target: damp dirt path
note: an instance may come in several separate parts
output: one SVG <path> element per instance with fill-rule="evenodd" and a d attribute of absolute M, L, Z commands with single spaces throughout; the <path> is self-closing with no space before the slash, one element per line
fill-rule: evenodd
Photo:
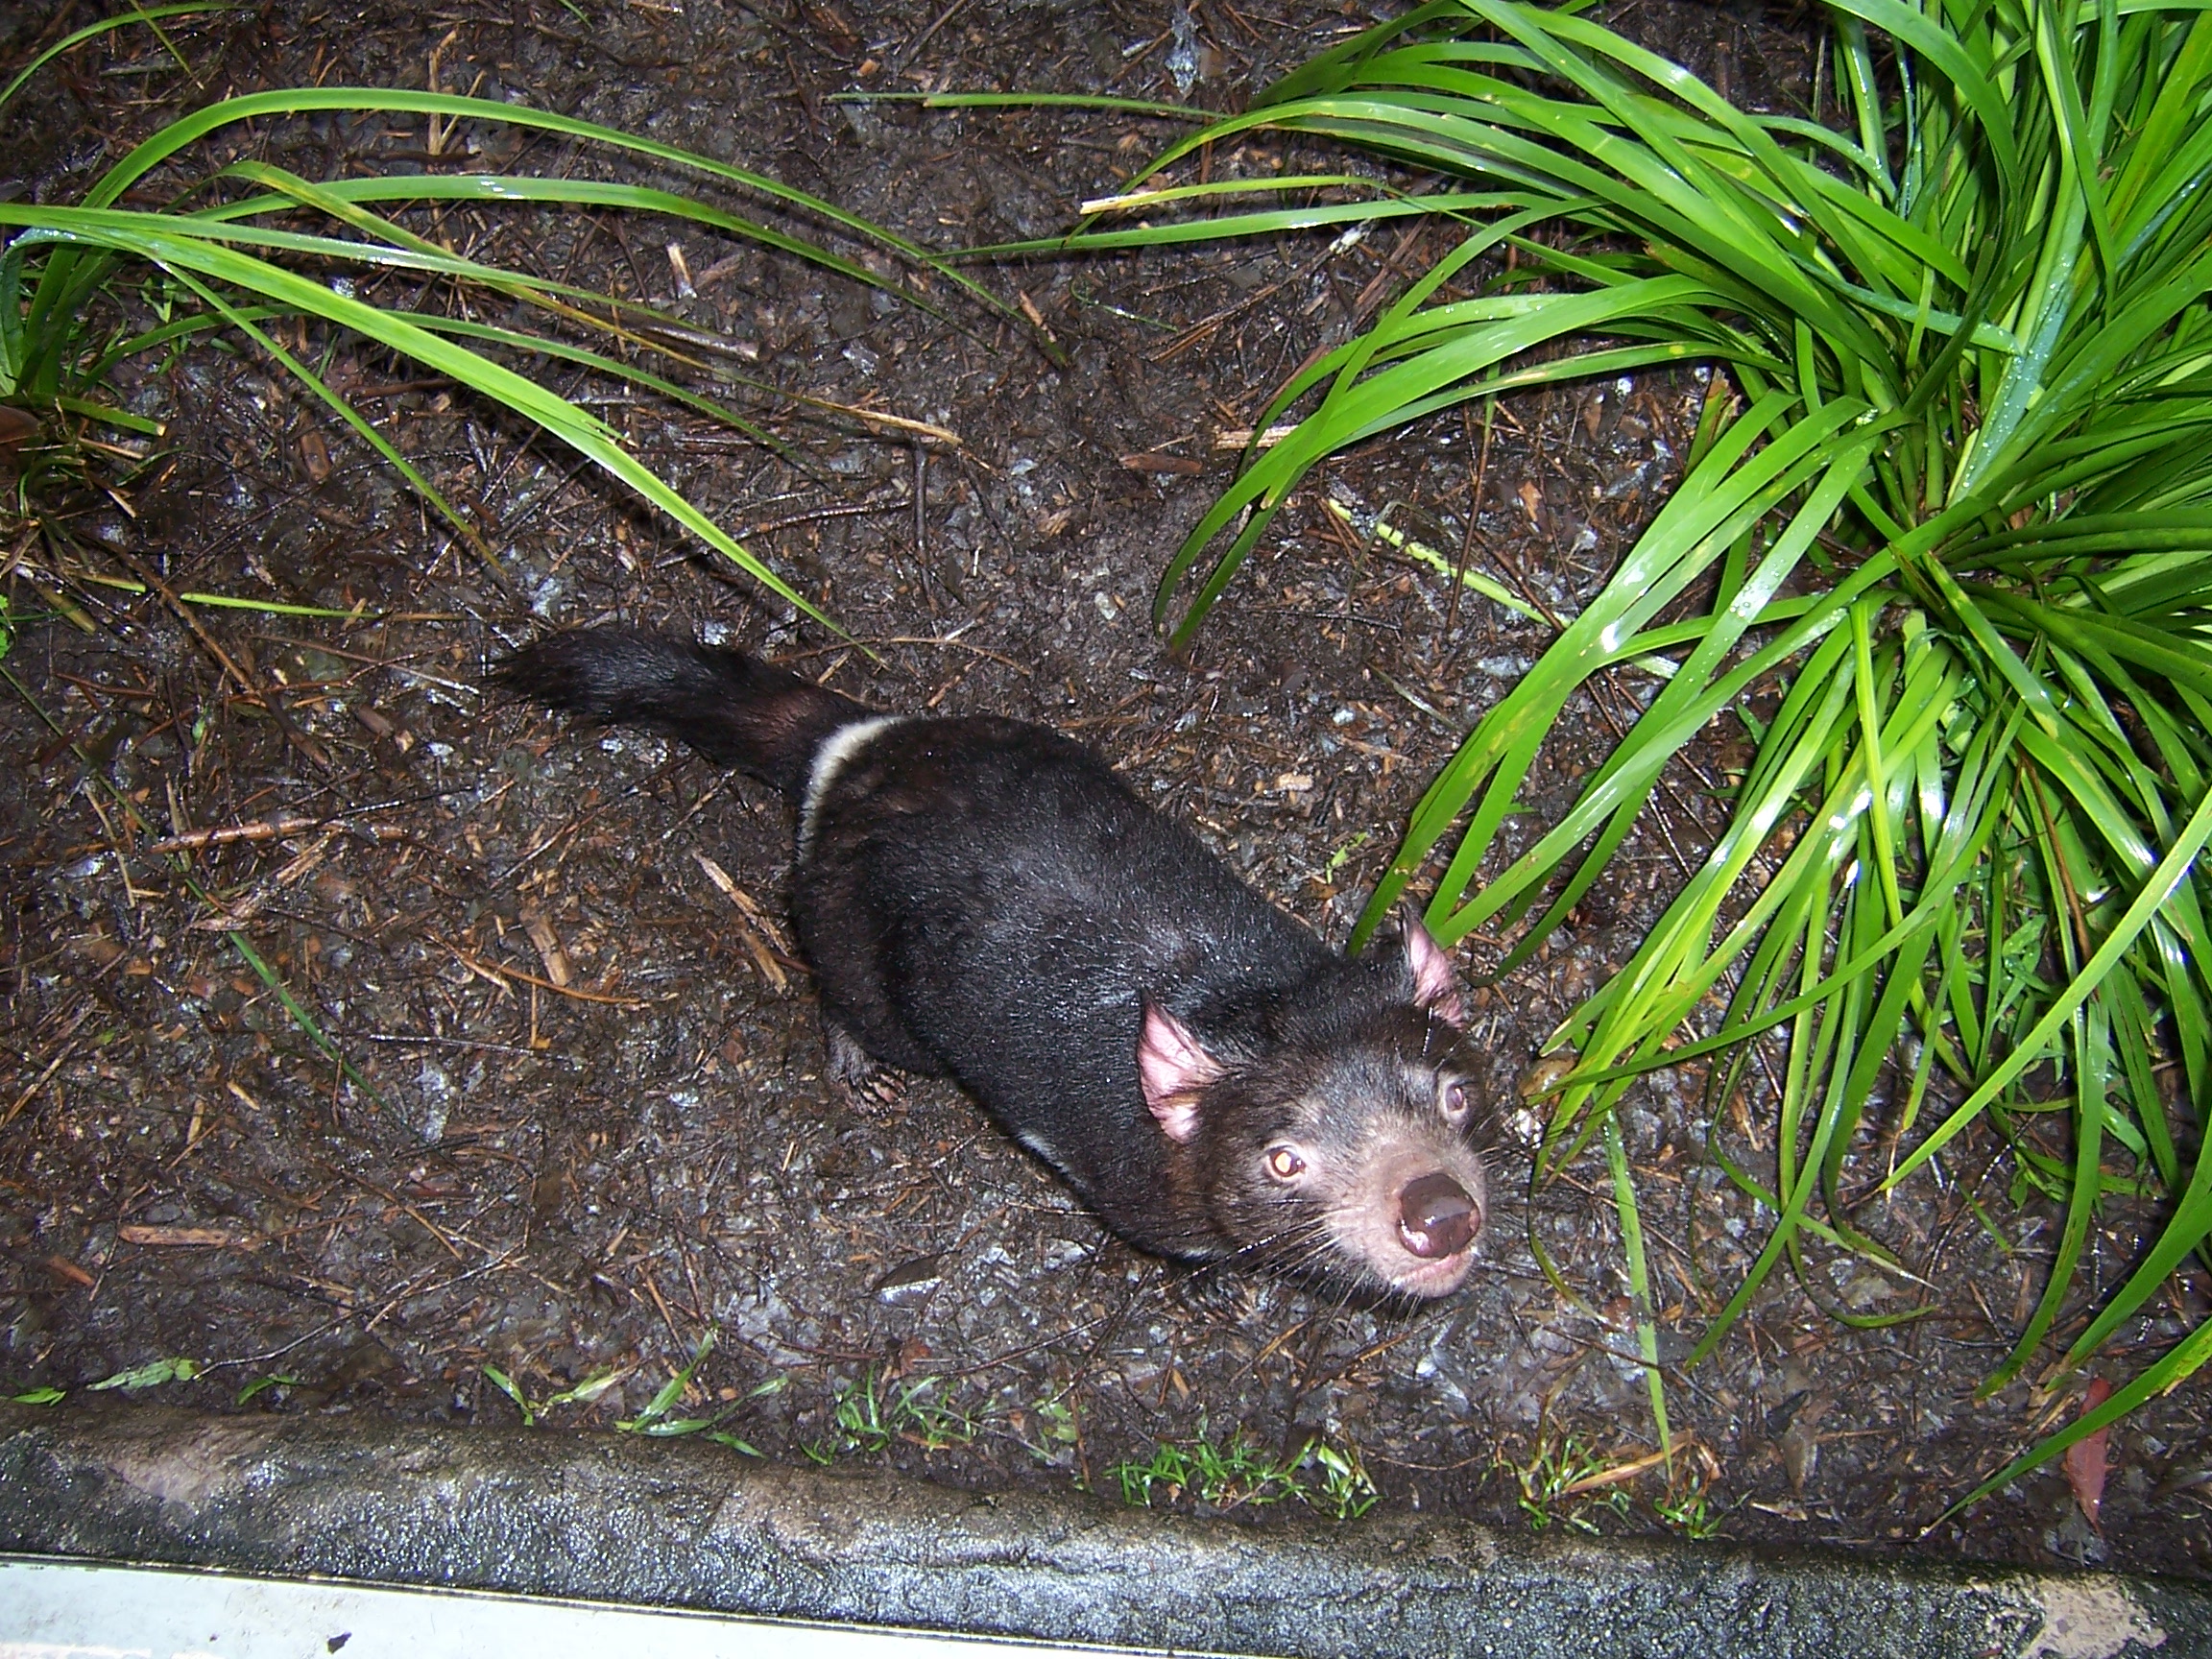
<path fill-rule="evenodd" d="M 1630 951 L 1716 830 L 1743 734 L 1716 730 L 1552 947 L 1503 984 L 1479 979 L 1506 942 L 1479 936 L 1462 951 L 1488 1090 L 1508 1118 L 1482 1266 L 1466 1294 L 1411 1315 L 1350 1307 L 1293 1286 L 1173 1270 L 1120 1244 L 946 1084 L 864 1112 L 830 1087 L 806 975 L 781 919 L 789 816 L 771 793 L 636 735 L 578 733 L 482 693 L 485 663 L 544 629 L 620 617 L 747 643 L 886 709 L 1004 712 L 1081 734 L 1262 890 L 1340 941 L 1424 784 L 1551 632 L 1452 583 L 1405 541 L 1475 565 L 1554 615 L 1592 594 L 1672 482 L 1704 391 L 1690 375 L 1581 385 L 1503 404 L 1491 428 L 1453 412 L 1315 470 L 1183 662 L 1167 659 L 1148 619 L 1153 583 L 1281 378 L 1370 316 L 1444 244 L 1395 231 L 984 268 L 981 278 L 1059 343 L 947 299 L 942 317 L 689 227 L 445 211 L 427 234 L 676 310 L 749 377 L 947 427 L 959 445 L 919 445 L 719 381 L 791 447 L 781 455 L 588 375 L 538 366 L 850 629 L 868 654 L 814 626 L 554 448 L 434 377 L 311 328 L 289 334 L 485 532 L 491 570 L 267 360 L 216 344 L 128 368 L 121 395 L 167 426 L 158 455 L 66 503 L 66 540 L 12 546 L 0 786 L 0 1382 L 73 1389 L 169 1358 L 204 1367 L 147 1395 L 212 1409 L 513 1423 L 496 1372 L 556 1426 L 632 1422 L 714 1334 L 666 1417 L 700 1420 L 764 1458 L 874 1462 L 972 1488 L 1126 1488 L 1190 1507 L 1161 1446 L 1242 1457 L 1213 1503 L 1262 1518 L 1265 1472 L 1317 1442 L 1370 1478 L 1384 1507 L 1501 1521 L 1627 1534 L 1693 1525 L 1729 1538 L 2198 1574 L 2212 1568 L 2202 1378 L 2115 1431 L 2099 1527 L 2052 1471 L 1925 1533 L 1951 1502 L 2079 1404 L 2019 1385 L 1976 1399 L 2038 1293 L 2056 1228 L 2000 1142 L 1965 1137 L 1934 1178 L 1858 1216 L 1919 1275 L 1903 1280 L 1809 1244 L 1803 1276 L 1777 1273 L 1721 1353 L 1668 1385 L 1682 1452 L 1672 1482 L 1657 1459 L 1601 1156 L 1528 1198 L 1514 1089 L 1550 1027 Z M 840 102 L 849 89 L 1106 92 L 1224 108 L 1366 19 L 1358 8 L 1199 1 L 1185 43 L 1162 5 L 865 5 L 856 0 L 515 8 L 288 5 L 120 33 L 72 54 L 0 118 L 0 154 L 25 192 L 59 203 L 160 121 L 226 93 L 309 83 L 441 86 L 587 116 L 749 166 L 942 249 L 1052 234 L 1177 130 L 1130 114 Z M 1773 1070 L 1761 1068 L 1711 1126 L 1699 1073 L 1662 1073 L 1625 1104 L 1670 1363 L 1682 1359 L 1756 1252 L 1768 1219 L 1721 1175 L 1707 1142 L 1771 1175 Z M 514 130 L 328 117 L 230 131 L 215 141 L 319 178 L 403 168 L 618 169 Z M 1645 2 L 1612 17 L 1747 101 L 1796 108 L 1814 80 L 1801 19 Z M 1530 788 L 1555 811 L 1650 691 L 1625 669 L 1571 710 Z M 2109 1356 L 2124 1376 L 2204 1317 L 2203 1280 L 2182 1278 Z M 2065 1335 L 2132 1257 L 2141 1215 L 2104 1214 Z M 340 611 L 345 618 L 174 606 L 123 586 L 151 571 L 169 589 Z M 94 14 L 34 4 L 4 26 L 2 68 Z M 1208 165 L 1259 173 L 1302 161 L 1260 133 Z M 284 998 L 310 1013 L 352 1075 L 308 1039 Z M 1579 1475 L 1648 1460 L 1623 1479 L 1561 1493 Z M 1872 1134 L 1849 1169 L 1870 1186 L 1884 1154 Z"/>

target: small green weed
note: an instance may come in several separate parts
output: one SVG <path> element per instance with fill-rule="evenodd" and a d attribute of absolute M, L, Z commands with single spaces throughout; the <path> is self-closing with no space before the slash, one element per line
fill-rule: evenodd
<path fill-rule="evenodd" d="M 1321 1477 L 1318 1486 L 1310 1486 L 1300 1494 L 1310 1505 L 1341 1522 L 1360 1518 L 1380 1501 L 1380 1493 L 1366 1472 L 1355 1447 L 1338 1448 L 1317 1440 L 1310 1443 L 1306 1455 L 1318 1467 Z"/>
<path fill-rule="evenodd" d="M 1334 882 L 1351 857 L 1372 840 L 1372 830 L 1361 830 L 1332 850 L 1321 871 L 1322 880 Z"/>
<path fill-rule="evenodd" d="M 525 1427 L 534 1427 L 547 1411 L 562 1405 L 595 1401 L 625 1378 L 630 1372 L 626 1369 L 613 1369 L 595 1374 L 581 1382 L 538 1401 L 531 1400 L 517 1382 L 497 1367 L 487 1365 L 482 1368 L 484 1376 L 511 1399 L 520 1412 Z M 257 1388 L 276 1379 L 265 1379 L 253 1386 Z M 241 1395 L 241 1404 L 249 1396 Z"/>
<path fill-rule="evenodd" d="M 1148 1460 L 1120 1462 L 1107 1471 L 1127 1504 L 1151 1507 L 1157 1491 L 1172 1502 L 1187 1495 L 1213 1508 L 1262 1507 L 1294 1498 L 1340 1521 L 1358 1518 L 1373 1507 L 1380 1496 L 1355 1451 L 1338 1449 L 1314 1438 L 1289 1457 L 1279 1457 L 1257 1447 L 1238 1430 L 1219 1445 L 1204 1434 L 1187 1444 L 1162 1443 Z M 1300 1473 L 1310 1466 L 1317 1473 L 1311 1481 Z"/>
<path fill-rule="evenodd" d="M 1080 1424 L 1074 1409 L 1068 1403 L 1066 1391 L 1040 1398 L 1033 1404 L 1028 1414 L 1034 1425 L 1034 1432 L 1021 1432 L 1021 1443 L 1039 1462 L 1053 1463 L 1080 1439 Z"/>
<path fill-rule="evenodd" d="M 716 1334 L 710 1331 L 704 1336 L 690 1358 L 636 1415 L 613 1425 L 620 1431 L 657 1437 L 670 1437 L 704 1432 L 710 1438 L 757 1457 L 757 1449 L 730 1434 L 711 1431 L 735 1406 L 704 1417 L 679 1417 L 670 1414 L 691 1385 L 695 1373 L 716 1345 Z M 535 1401 L 516 1379 L 497 1367 L 485 1364 L 482 1374 L 516 1405 L 525 1427 L 535 1427 L 549 1411 L 564 1405 L 595 1403 L 630 1376 L 637 1367 L 619 1367 L 598 1372 L 573 1385 Z M 748 1399 L 781 1385 L 781 1378 L 753 1390 Z"/>
<path fill-rule="evenodd" d="M 739 1408 L 743 1402 L 781 1391 L 786 1380 L 775 1376 L 753 1388 L 742 1397 L 705 1416 L 674 1416 L 670 1414 L 691 1386 L 695 1374 L 716 1345 L 717 1334 L 710 1330 L 705 1334 L 689 1359 L 635 1417 L 618 1421 L 614 1426 L 620 1431 L 658 1437 L 675 1437 L 695 1434 L 756 1458 L 762 1455 L 754 1445 L 718 1426 Z M 599 1376 L 547 1400 L 546 1407 L 577 1399 L 596 1398 L 625 1373 Z"/>
<path fill-rule="evenodd" d="M 884 1421 L 881 1391 L 877 1371 L 872 1366 L 858 1383 L 841 1380 L 837 1385 L 831 1432 L 822 1440 L 801 1448 L 815 1462 L 828 1464 L 841 1455 L 880 1453 L 888 1448 L 894 1435 Z"/>
<path fill-rule="evenodd" d="M 1545 1530 L 1556 1520 L 1585 1533 L 1599 1530 L 1588 1513 L 1597 1480 L 1607 1473 L 1608 1464 L 1573 1434 L 1556 1431 L 1547 1420 L 1541 1424 L 1528 1461 L 1517 1465 L 1501 1456 L 1498 1465 L 1513 1474 L 1518 1489 L 1517 1501 L 1533 1532 Z M 1628 1502 L 1626 1493 L 1616 1486 L 1604 1494 L 1604 1503 L 1618 1514 L 1625 1511 Z"/>
<path fill-rule="evenodd" d="M 1518 1503 L 1533 1531 L 1542 1531 L 1557 1521 L 1580 1532 L 1597 1533 L 1601 1511 L 1625 1520 L 1636 1506 L 1628 1482 L 1665 1464 L 1668 1471 L 1666 1491 L 1647 1505 L 1664 1526 L 1695 1541 L 1718 1536 L 1721 1515 L 1709 1493 L 1719 1466 L 1705 1449 L 1686 1437 L 1675 1441 L 1672 1462 L 1665 1452 L 1654 1452 L 1623 1461 L 1597 1454 L 1575 1434 L 1559 1431 L 1547 1414 L 1540 1422 L 1527 1459 L 1516 1462 L 1501 1450 L 1493 1466 L 1513 1476 Z"/>
<path fill-rule="evenodd" d="M 190 1382 L 201 1376 L 204 1368 L 199 1361 L 184 1357 L 172 1357 L 158 1359 L 127 1369 L 86 1385 L 88 1391 L 120 1390 L 129 1394 L 173 1382 Z"/>
<path fill-rule="evenodd" d="M 830 1433 L 801 1449 L 813 1461 L 827 1465 L 840 1455 L 879 1454 L 902 1439 L 931 1453 L 970 1444 L 978 1427 L 973 1413 L 949 1403 L 941 1378 L 923 1378 L 893 1389 L 887 1388 L 876 1367 L 870 1367 L 859 1382 L 842 1380 L 837 1383 Z"/>
<path fill-rule="evenodd" d="M 263 1393 L 273 1389 L 283 1389 L 299 1385 L 302 1380 L 300 1376 L 291 1374 L 264 1374 L 248 1382 L 235 1397 L 235 1405 L 245 1406 Z"/>
<path fill-rule="evenodd" d="M 804 613 L 829 623 L 816 607 L 647 466 L 597 414 L 529 378 L 547 360 L 608 378 L 726 427 L 802 467 L 805 461 L 756 419 L 643 366 L 640 347 L 684 372 L 699 335 L 672 311 L 453 252 L 435 228 L 449 203 L 551 214 L 648 216 L 700 238 L 745 243 L 813 265 L 820 276 L 879 291 L 933 313 L 932 276 L 1019 328 L 1022 315 L 919 246 L 813 196 L 705 156 L 559 114 L 431 90 L 319 86 L 274 89 L 218 101 L 172 122 L 116 160 L 77 204 L 0 201 L 0 437 L 13 474 L 11 509 L 44 545 L 39 573 L 64 583 L 99 582 L 100 549 L 82 544 L 69 529 L 70 501 L 121 493 L 155 458 L 162 423 L 124 405 L 118 371 L 134 362 L 157 368 L 197 345 L 241 343 L 275 364 L 404 480 L 502 586 L 511 581 L 482 532 L 346 396 L 327 371 L 341 340 L 405 359 L 533 423 Z M 489 123 L 640 160 L 704 184 L 705 194 L 575 177 L 502 176 L 399 167 L 315 180 L 257 158 L 192 160 L 230 146 L 228 131 L 336 116 Z M 879 410 L 836 403 L 721 367 L 715 380 L 756 404 L 913 443 L 957 444 L 950 432 Z M 729 210 L 708 195 L 756 201 L 834 237 L 873 245 L 873 264 Z M 51 58 L 126 22 L 211 9 L 191 3 L 78 31 L 0 92 L 0 105 Z M 410 308 L 435 295 L 437 310 Z"/>
<path fill-rule="evenodd" d="M 701 1339 L 687 1362 L 672 1376 L 635 1417 L 617 1421 L 615 1427 L 620 1431 L 662 1437 L 689 1434 L 708 1429 L 719 1418 L 674 1417 L 669 1414 L 692 1384 L 692 1379 L 716 1343 L 716 1334 L 709 1330 Z"/>
<path fill-rule="evenodd" d="M 930 1453 L 971 1443 L 975 1438 L 976 1425 L 973 1414 L 942 1399 L 943 1382 L 935 1378 L 926 1378 L 902 1388 L 893 1397 L 891 1418 L 895 1432 Z"/>
<path fill-rule="evenodd" d="M 1702 1478 L 1691 1477 L 1680 1486 L 1655 1502 L 1653 1506 L 1661 1521 L 1693 1541 L 1705 1541 L 1718 1536 L 1721 1517 L 1711 1501 L 1707 1482 Z"/>

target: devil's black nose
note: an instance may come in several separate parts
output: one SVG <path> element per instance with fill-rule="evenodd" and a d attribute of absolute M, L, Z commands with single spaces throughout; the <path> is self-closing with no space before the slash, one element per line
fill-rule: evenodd
<path fill-rule="evenodd" d="M 1444 1259 L 1468 1247 L 1480 1224 L 1480 1214 L 1470 1195 L 1450 1176 L 1439 1170 L 1408 1183 L 1401 1191 L 1401 1240 L 1413 1255 L 1426 1259 Z"/>

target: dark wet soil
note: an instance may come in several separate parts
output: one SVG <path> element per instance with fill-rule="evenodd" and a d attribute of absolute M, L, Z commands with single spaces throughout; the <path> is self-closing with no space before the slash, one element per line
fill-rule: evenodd
<path fill-rule="evenodd" d="M 1601 1159 L 1526 1199 L 1527 1144 L 1506 1135 L 1484 1265 L 1464 1296 L 1410 1316 L 1352 1308 L 1286 1285 L 1172 1270 L 1118 1243 L 949 1085 L 917 1082 L 898 1106 L 862 1111 L 830 1086 L 807 980 L 779 916 L 790 819 L 773 794 L 637 735 L 582 733 L 482 694 L 485 662 L 545 628 L 621 616 L 747 642 L 886 708 L 1003 712 L 1076 731 L 1276 900 L 1341 940 L 1414 801 L 1462 731 L 1550 637 L 1369 532 L 1378 518 L 1564 613 L 1592 593 L 1670 486 L 1703 393 L 1690 376 L 1563 390 L 1503 406 L 1490 441 L 1455 413 L 1321 468 L 1293 499 L 1186 663 L 1164 656 L 1148 609 L 1162 564 L 1231 471 L 1217 446 L 1316 346 L 1339 340 L 1442 245 L 1398 232 L 984 269 L 1065 348 L 1057 368 L 1024 329 L 947 299 L 946 319 L 685 227 L 451 211 L 425 229 L 456 246 L 673 307 L 763 378 L 950 428 L 959 447 L 915 445 L 756 397 L 801 466 L 609 383 L 538 365 L 870 646 L 876 661 L 808 622 L 561 452 L 433 376 L 312 329 L 288 333 L 484 531 L 495 576 L 273 364 L 232 343 L 128 366 L 122 393 L 168 429 L 151 464 L 95 456 L 114 491 L 65 494 L 60 541 L 3 520 L 15 635 L 0 713 L 6 1030 L 0 1075 L 0 1381 L 74 1390 L 167 1358 L 203 1366 L 152 1397 L 244 1409 L 512 1421 L 494 1368 L 534 1403 L 613 1371 L 613 1388 L 543 1408 L 555 1426 L 632 1421 L 714 1333 L 670 1418 L 704 1419 L 766 1457 L 870 1457 L 970 1486 L 1120 1484 L 1164 1443 L 1294 1457 L 1312 1439 L 1363 1465 L 1385 1503 L 1526 1525 L 1525 1491 L 1647 1459 L 1655 1445 Z M 1167 7 L 781 1 L 523 7 L 287 6 L 119 34 L 74 52 L 0 118 L 0 155 L 38 200 L 73 201 L 128 142 L 221 93 L 308 83 L 438 85 L 579 114 L 736 160 L 943 248 L 1051 233 L 1177 131 L 1134 115 L 836 103 L 843 89 L 1020 88 L 1174 96 Z M 2200 1574 L 2212 1569 L 2202 1379 L 2140 1411 L 2113 1435 L 2100 1528 L 2049 1472 L 1919 1537 L 1951 1502 L 2079 1406 L 2079 1390 L 1974 1397 L 2038 1295 L 2056 1230 L 2002 1144 L 1968 1137 L 1929 1179 L 1860 1219 L 1899 1250 L 1925 1286 L 1809 1246 L 1803 1279 L 1778 1273 L 1719 1356 L 1667 1384 L 1682 1457 L 1542 1504 L 1553 1524 L 1629 1532 L 1697 1520 L 1743 1542 L 1844 1544 Z M 1552 950 L 1472 1004 L 1502 1103 L 1551 1026 L 1627 953 L 1719 823 L 1730 737 L 1716 733 Z M 1678 1075 L 1632 1094 L 1625 1118 L 1671 1362 L 1686 1356 L 1767 1231 L 1708 1157 L 1701 1075 Z M 420 122 L 315 119 L 231 130 L 214 141 L 324 178 L 419 167 L 607 168 L 563 146 L 489 128 L 430 139 Z M 1811 83 L 1802 20 L 1646 3 L 1612 15 L 1743 97 L 1782 107 Z M 1198 4 L 1193 101 L 1223 108 L 1364 18 L 1356 7 Z M 1625 670 L 1572 711 L 1533 788 L 1555 808 L 1648 691 Z M 2124 1378 L 2205 1316 L 2197 1278 L 2127 1331 L 2104 1363 Z M 1740 1161 L 1772 1171 L 1771 1073 L 1758 1074 L 1714 1133 Z M 2142 1216 L 2112 1213 L 2060 1340 L 2130 1260 Z M 5 68 L 95 13 L 36 4 L 5 26 Z M 166 603 L 164 588 L 336 610 L 349 619 Z M 1832 1313 L 1902 1313 L 1925 1294 L 1932 1311 L 1890 1329 L 1852 1330 Z M 1262 134 L 1220 168 L 1296 162 Z"/>

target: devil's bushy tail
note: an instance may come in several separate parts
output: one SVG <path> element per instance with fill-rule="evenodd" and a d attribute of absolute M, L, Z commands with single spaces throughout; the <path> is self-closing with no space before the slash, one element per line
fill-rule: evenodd
<path fill-rule="evenodd" d="M 531 644 L 495 666 L 493 682 L 524 698 L 598 724 L 638 726 L 688 745 L 717 764 L 737 766 L 793 796 L 804 787 L 816 745 L 837 729 L 872 714 L 865 706 L 745 653 L 623 627 L 554 635 Z"/>

